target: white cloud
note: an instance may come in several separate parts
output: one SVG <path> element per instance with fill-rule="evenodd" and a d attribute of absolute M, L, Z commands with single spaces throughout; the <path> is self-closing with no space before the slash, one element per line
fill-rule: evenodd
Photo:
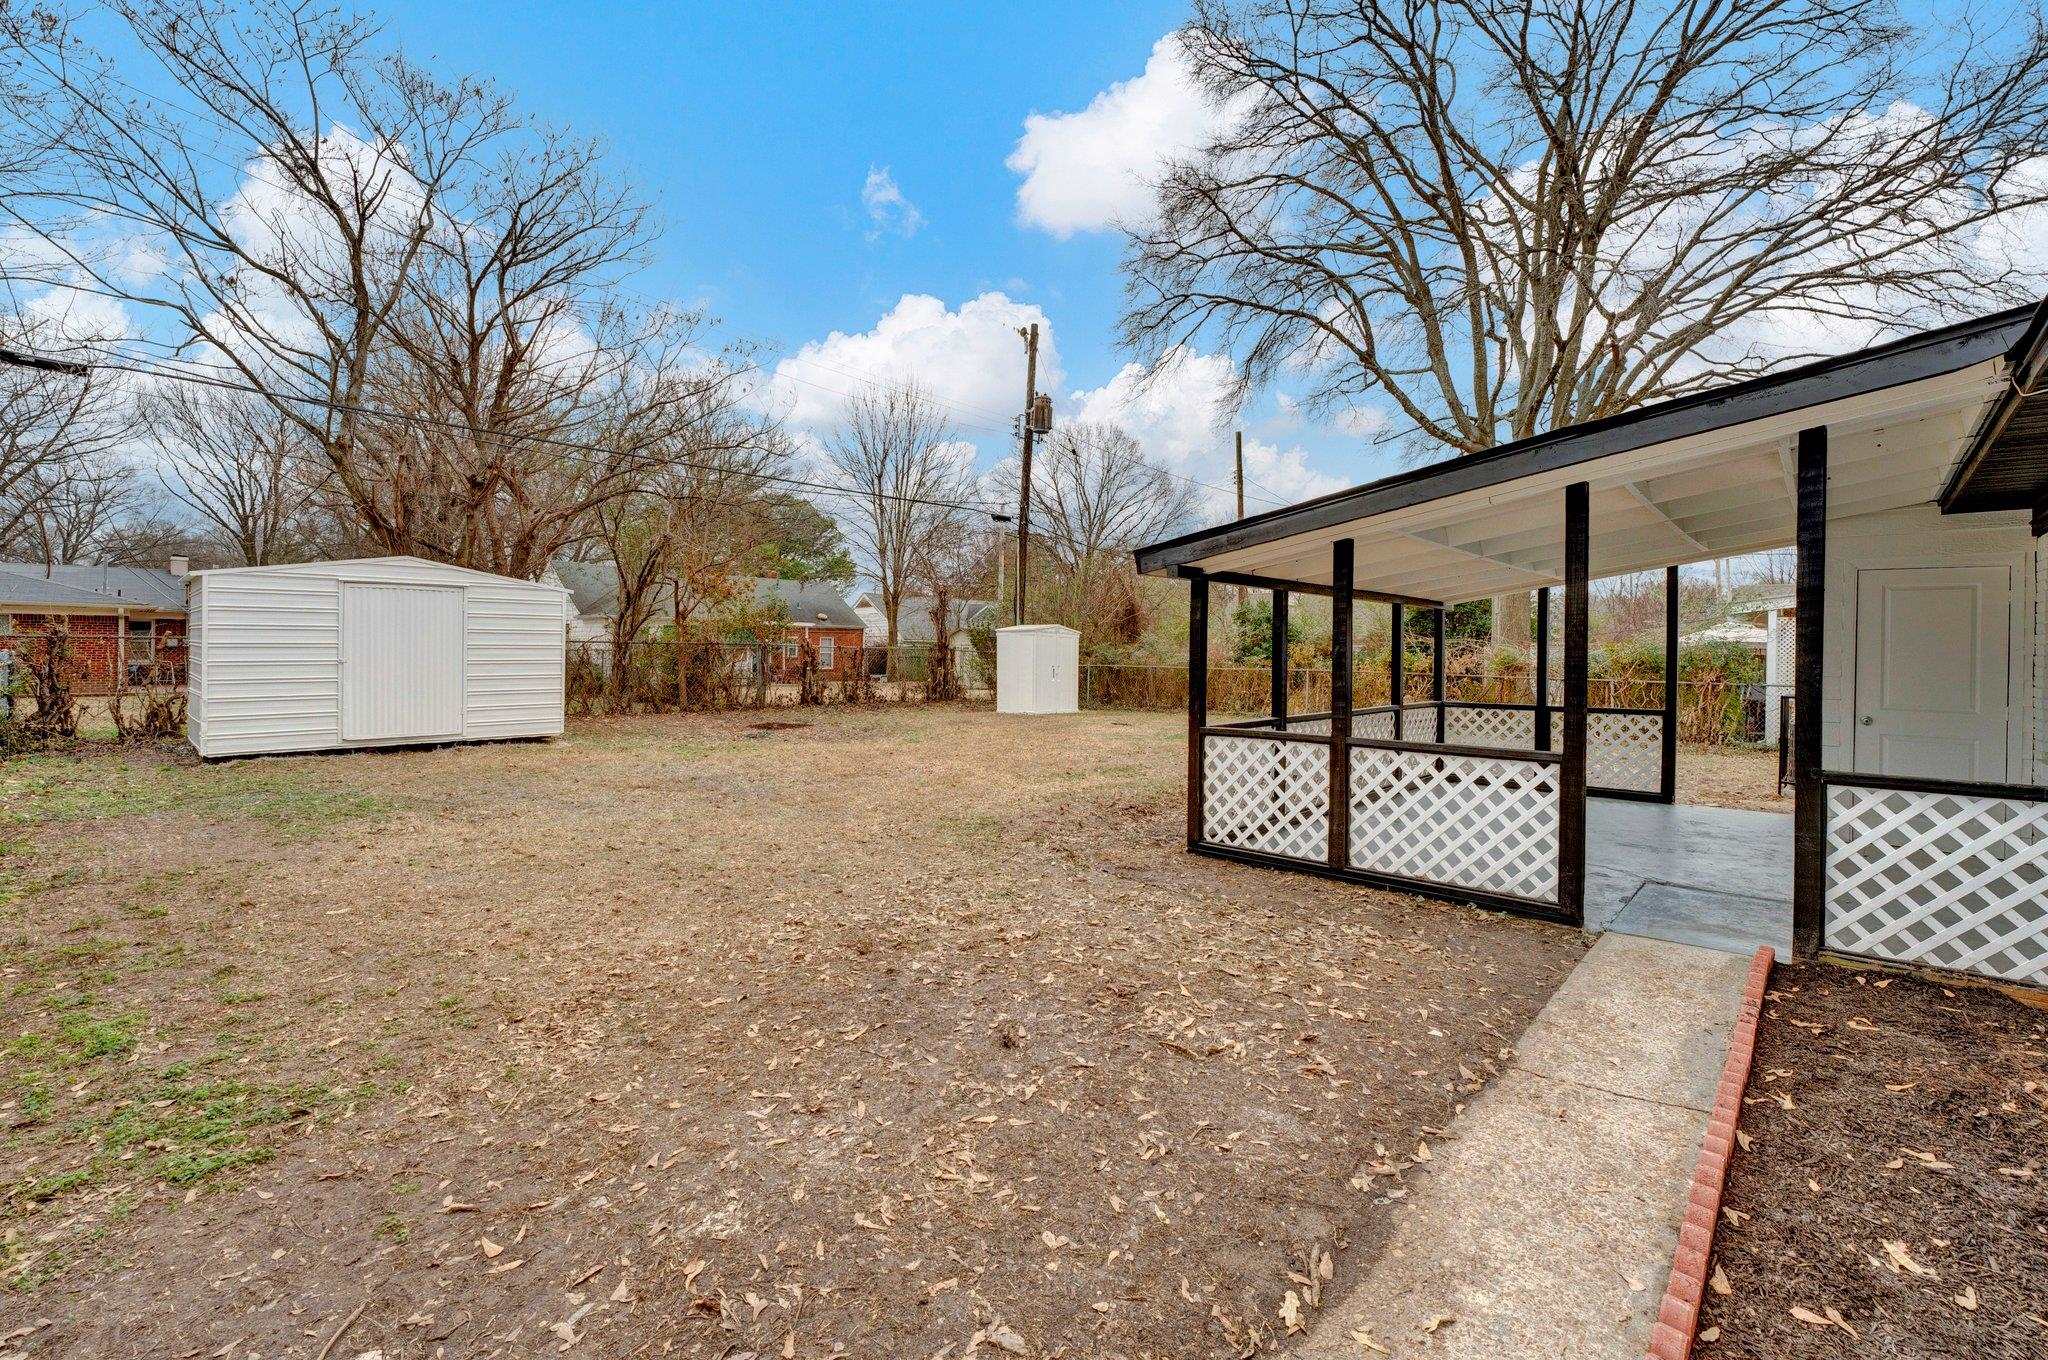
<path fill-rule="evenodd" d="M 1149 378 L 1142 365 L 1127 363 L 1109 382 L 1096 389 L 1075 392 L 1067 403 L 1073 420 L 1119 424 L 1137 439 L 1150 459 L 1175 474 L 1197 482 L 1204 515 L 1213 522 L 1234 518 L 1232 411 L 1223 399 L 1236 374 L 1228 356 L 1175 350 Z M 1244 443 L 1247 484 L 1247 513 L 1256 513 L 1345 487 L 1350 482 L 1312 468 L 1307 451 L 1298 444 L 1282 447 L 1248 435 Z"/>
<path fill-rule="evenodd" d="M 890 168 L 870 166 L 861 189 L 861 202 L 870 222 L 867 239 L 873 242 L 887 233 L 907 238 L 916 234 L 925 222 L 924 216 L 914 203 L 907 199 L 894 179 Z"/>
<path fill-rule="evenodd" d="M 1080 112 L 1028 115 L 1021 138 L 1006 160 L 1008 168 L 1025 177 L 1017 190 L 1018 220 L 1064 238 L 1077 232 L 1102 230 L 1147 221 L 1153 213 L 1153 187 L 1167 160 L 1201 148 L 1225 118 L 1196 85 L 1179 35 L 1170 34 L 1155 44 L 1142 74 L 1104 89 Z"/>
<path fill-rule="evenodd" d="M 795 425 L 825 428 L 837 421 L 847 395 L 868 383 L 913 381 L 939 401 L 970 437 L 1000 437 L 1010 414 L 1022 406 L 1024 351 L 1016 330 L 1035 321 L 1041 328 L 1039 383 L 1042 390 L 1057 390 L 1064 378 L 1050 323 L 1040 308 L 991 290 L 950 310 L 939 297 L 908 293 L 868 331 L 851 334 L 839 332 L 806 344 L 776 365 L 773 385 Z"/>

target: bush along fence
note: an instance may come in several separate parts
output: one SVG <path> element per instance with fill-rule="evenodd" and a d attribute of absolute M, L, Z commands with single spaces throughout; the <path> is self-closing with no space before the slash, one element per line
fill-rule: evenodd
<path fill-rule="evenodd" d="M 653 639 L 635 642 L 621 652 L 604 642 L 570 642 L 565 657 L 565 702 L 571 716 L 730 710 L 831 703 L 924 703 L 971 697 L 982 691 L 977 676 L 959 674 L 954 656 L 944 650 L 925 647 L 841 647 L 804 641 L 736 642 Z"/>
<path fill-rule="evenodd" d="M 1774 687 L 1712 673 L 1687 679 L 1683 664 L 1678 688 L 1680 741 L 1708 745 L 1761 745 L 1776 738 L 1767 714 L 1778 698 Z M 1090 664 L 1082 666 L 1080 701 L 1083 707 L 1183 711 L 1187 702 L 1187 677 L 1184 665 Z M 1208 672 L 1208 704 L 1211 712 L 1255 716 L 1267 712 L 1270 698 L 1270 671 L 1263 666 L 1212 666 Z M 1534 696 L 1530 676 L 1452 672 L 1447 675 L 1446 698 L 1465 702 L 1530 703 Z M 1588 703 L 1593 707 L 1662 708 L 1662 678 L 1595 675 L 1589 681 Z M 1290 712 L 1323 712 L 1329 709 L 1330 670 L 1289 669 Z M 1353 678 L 1354 706 L 1359 709 L 1390 703 L 1388 669 L 1383 658 L 1357 666 Z M 1429 700 L 1430 671 L 1426 660 L 1408 667 L 1404 702 Z M 1561 681 L 1552 679 L 1552 703 L 1562 705 Z"/>
<path fill-rule="evenodd" d="M 89 697 L 110 722 L 116 741 L 154 740 L 181 735 L 186 718 L 183 654 L 128 656 L 109 666 L 88 647 L 83 653 L 69 628 L 58 627 L 26 633 L 0 633 L 0 755 L 67 747 L 81 736 L 80 699 Z"/>

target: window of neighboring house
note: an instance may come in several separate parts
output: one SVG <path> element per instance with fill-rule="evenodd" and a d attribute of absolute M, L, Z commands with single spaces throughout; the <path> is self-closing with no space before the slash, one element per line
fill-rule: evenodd
<path fill-rule="evenodd" d="M 786 641 L 780 644 L 780 651 L 784 659 L 793 660 L 798 656 L 799 649 L 797 643 L 793 641 Z"/>
<path fill-rule="evenodd" d="M 818 646 L 818 665 L 821 670 L 828 670 L 834 666 L 835 658 L 835 639 L 828 635 L 820 640 Z"/>
<path fill-rule="evenodd" d="M 154 621 L 147 619 L 131 619 L 126 621 L 127 640 L 126 651 L 130 661 L 148 662 L 153 659 L 154 645 Z"/>

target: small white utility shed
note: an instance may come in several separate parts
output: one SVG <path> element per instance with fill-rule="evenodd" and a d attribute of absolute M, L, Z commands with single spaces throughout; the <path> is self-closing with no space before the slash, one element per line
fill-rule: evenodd
<path fill-rule="evenodd" d="M 566 590 L 406 556 L 205 571 L 189 578 L 188 739 L 202 757 L 551 736 L 563 731 Z"/>
<path fill-rule="evenodd" d="M 1078 712 L 1078 632 L 1062 625 L 1015 625 L 997 630 L 997 710 L 1002 713 L 1051 714 Z"/>

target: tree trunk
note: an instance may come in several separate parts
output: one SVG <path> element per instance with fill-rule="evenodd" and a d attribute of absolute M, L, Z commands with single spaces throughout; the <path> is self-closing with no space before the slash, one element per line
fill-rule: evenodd
<path fill-rule="evenodd" d="M 1526 592 L 1514 592 L 1493 597 L 1492 603 L 1491 636 L 1495 647 L 1510 647 L 1523 650 L 1529 649 L 1532 640 L 1530 595 Z"/>

